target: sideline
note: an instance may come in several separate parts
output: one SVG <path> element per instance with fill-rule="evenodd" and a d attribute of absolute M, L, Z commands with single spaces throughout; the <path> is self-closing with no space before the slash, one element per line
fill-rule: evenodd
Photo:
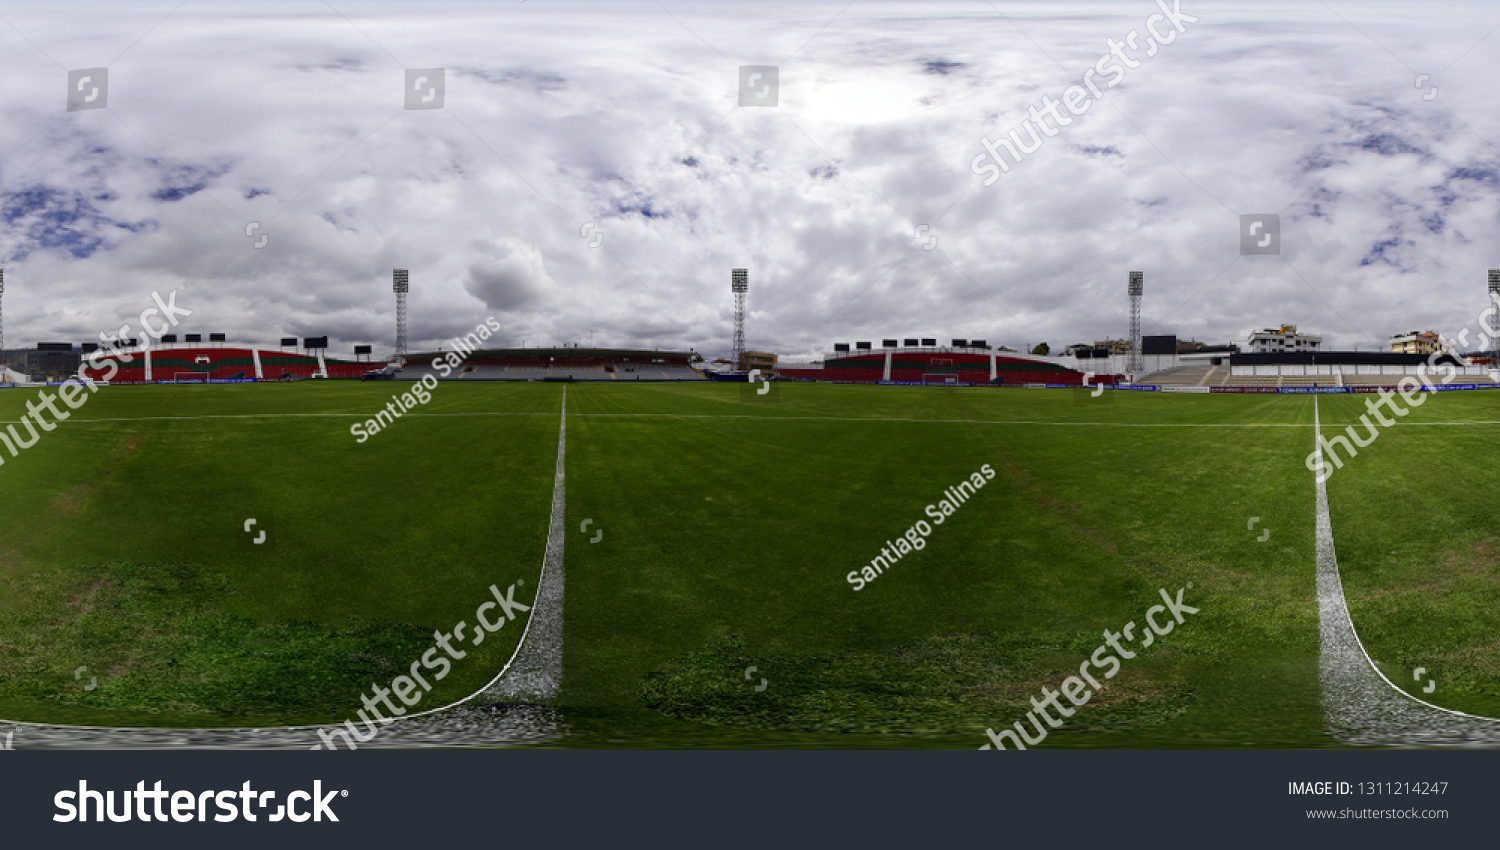
<path fill-rule="evenodd" d="M 1325 478 L 1314 472 L 1316 499 L 1316 577 L 1320 632 L 1320 683 L 1323 689 L 1323 702 L 1332 720 L 1341 721 L 1357 732 L 1399 737 L 1399 743 L 1431 746 L 1437 743 L 1452 743 L 1455 736 L 1466 742 L 1494 745 L 1500 738 L 1500 719 L 1469 714 L 1428 703 L 1398 687 L 1378 668 L 1358 636 L 1345 600 L 1333 541 Z M 1450 717 L 1479 722 L 1466 729 L 1431 729 L 1434 721 L 1451 724 Z M 1315 450 L 1322 459 L 1320 421 L 1315 397 L 1314 440 Z M 1368 674 L 1371 670 L 1390 689 L 1381 689 Z M 1390 690 L 1410 702 L 1390 699 Z M 1438 712 L 1448 717 L 1435 717 L 1431 712 Z"/>
<path fill-rule="evenodd" d="M 574 413 L 575 418 L 661 418 L 684 419 L 751 419 L 759 421 L 896 422 L 913 423 L 992 425 L 1089 426 L 1131 428 L 1304 428 L 1306 423 L 1126 423 L 1114 422 L 905 418 L 889 417 L 768 416 L 737 414 L 617 413 Z M 178 421 L 221 419 L 324 418 L 368 418 L 367 413 L 338 413 L 219 414 L 215 415 L 126 417 L 122 418 L 69 419 L 79 424 L 111 422 Z M 552 416 L 549 412 L 481 412 L 455 413 L 404 413 L 412 417 Z M 1401 425 L 1500 425 L 1500 421 L 1478 421 L 1472 422 L 1414 423 L 1395 423 Z M 22 424 L 18 421 L 0 420 L 0 425 Z"/>

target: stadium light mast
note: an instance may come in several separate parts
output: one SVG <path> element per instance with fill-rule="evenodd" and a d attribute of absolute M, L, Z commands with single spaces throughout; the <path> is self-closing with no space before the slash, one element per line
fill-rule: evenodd
<path fill-rule="evenodd" d="M 1490 302 L 1491 313 L 1489 333 L 1491 344 L 1489 371 L 1493 372 L 1500 367 L 1500 269 L 1491 269 L 1488 273 L 1488 290 Z"/>
<path fill-rule="evenodd" d="M 395 358 L 403 364 L 406 353 L 406 298 L 409 286 L 409 280 L 408 269 L 393 269 L 393 290 L 396 300 L 396 331 Z"/>
<path fill-rule="evenodd" d="M 5 382 L 8 378 L 7 372 L 8 364 L 3 341 L 3 294 L 4 290 L 3 269 L 0 269 L 0 383 Z"/>
<path fill-rule="evenodd" d="M 731 281 L 735 302 L 735 325 L 731 359 L 734 364 L 733 369 L 740 370 L 745 349 L 744 326 L 746 297 L 748 290 L 748 269 L 744 268 L 732 268 Z"/>
<path fill-rule="evenodd" d="M 1136 374 L 1145 371 L 1141 348 L 1140 315 L 1140 308 L 1143 291 L 1143 271 L 1129 271 L 1128 291 L 1130 302 L 1130 317 L 1129 350 L 1126 372 L 1131 373 L 1131 381 L 1135 379 Z"/>

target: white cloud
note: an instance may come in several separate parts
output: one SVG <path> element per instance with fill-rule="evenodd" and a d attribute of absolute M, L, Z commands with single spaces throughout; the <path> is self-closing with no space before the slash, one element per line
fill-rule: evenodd
<path fill-rule="evenodd" d="M 828 350 L 833 342 L 925 335 L 1059 346 L 1125 333 L 1126 271 L 1146 271 L 1145 330 L 1224 342 L 1283 320 L 1328 336 L 1333 347 L 1375 346 L 1389 333 L 1421 327 L 1455 332 L 1484 307 L 1484 270 L 1500 264 L 1500 121 L 1488 95 L 1500 58 L 1480 37 L 1500 16 L 1483 3 L 1443 6 L 1373 3 L 1228 9 L 1192 4 L 1201 20 L 988 189 L 968 168 L 982 138 L 1012 130 L 1044 94 L 1058 95 L 1157 7 L 1153 2 L 854 4 L 832 21 L 844 4 L 671 3 L 672 19 L 653 4 L 368 5 L 338 15 L 300 5 L 186 4 L 169 17 L 99 5 L 23 7 L 6 15 L 19 31 L 0 31 L 9 71 L 0 89 L 0 258 L 6 269 L 7 335 L 12 342 L 89 338 L 138 314 L 152 290 L 181 283 L 198 332 L 224 331 L 242 342 L 327 333 L 340 345 L 393 342 L 390 269 L 411 269 L 411 345 L 436 345 L 494 310 L 504 312 L 502 339 L 553 340 L 727 351 L 731 333 L 730 267 L 751 267 L 749 343 L 796 358 Z M 1281 257 L 1238 257 L 1236 229 L 1240 212 L 1280 212 L 1285 246 Z M 110 64 L 109 110 L 63 111 L 65 70 Z M 780 108 L 736 108 L 737 64 L 781 64 Z M 404 68 L 448 68 L 445 110 L 403 110 Z M 1425 101 L 1414 72 L 1428 73 L 1441 95 Z M 924 223 L 939 247 L 923 252 L 912 236 Z M 244 229 L 254 221 L 270 245 L 256 250 Z M 580 232 L 588 221 L 606 236 L 597 249 Z"/>
<path fill-rule="evenodd" d="M 540 307 L 545 304 L 547 294 L 554 286 L 544 267 L 542 253 L 534 246 L 514 237 L 504 237 L 482 247 L 484 255 L 470 265 L 464 286 L 467 291 L 493 309 L 501 312 L 512 313 Z"/>

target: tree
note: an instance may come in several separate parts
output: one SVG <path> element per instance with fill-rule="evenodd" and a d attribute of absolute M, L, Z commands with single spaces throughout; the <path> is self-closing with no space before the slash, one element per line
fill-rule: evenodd
<path fill-rule="evenodd" d="M 1047 342 L 1042 342 L 1032 349 L 1031 354 L 1041 356 L 1049 356 L 1050 348 Z"/>

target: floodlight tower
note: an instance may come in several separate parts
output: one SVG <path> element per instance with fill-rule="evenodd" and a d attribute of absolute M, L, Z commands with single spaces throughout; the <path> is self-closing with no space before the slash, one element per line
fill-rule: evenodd
<path fill-rule="evenodd" d="M 7 380 L 7 371 L 8 365 L 3 342 L 3 306 L 0 306 L 0 384 Z M 3 278 L 3 269 L 0 269 L 0 302 L 3 302 L 4 283 Z"/>
<path fill-rule="evenodd" d="M 741 368 L 740 364 L 745 350 L 744 326 L 746 297 L 748 290 L 748 268 L 736 268 L 732 270 L 731 281 L 735 302 L 735 327 L 731 358 L 734 363 L 733 367 L 737 370 Z"/>
<path fill-rule="evenodd" d="M 1137 373 L 1144 372 L 1144 363 L 1141 350 L 1140 316 L 1140 308 L 1143 291 L 1143 271 L 1129 271 L 1128 293 L 1130 300 L 1130 320 L 1129 349 L 1126 371 L 1132 375 L 1132 381 Z"/>
<path fill-rule="evenodd" d="M 1500 269 L 1490 269 L 1488 275 L 1488 288 L 1491 312 L 1488 331 L 1491 340 L 1490 363 L 1490 372 L 1500 368 Z"/>
<path fill-rule="evenodd" d="M 396 333 L 395 358 L 404 363 L 404 359 L 406 352 L 406 296 L 408 292 L 409 281 L 408 270 L 404 269 L 393 269 L 393 290 L 396 300 Z"/>

